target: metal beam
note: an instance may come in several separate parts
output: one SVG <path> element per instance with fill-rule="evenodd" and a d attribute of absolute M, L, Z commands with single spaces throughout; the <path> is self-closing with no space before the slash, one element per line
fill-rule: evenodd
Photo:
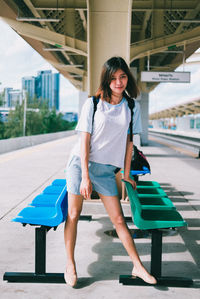
<path fill-rule="evenodd" d="M 43 13 L 43 12 L 38 13 L 34 6 L 33 5 L 31 1 L 32 0 L 24 0 L 25 3 L 32 13 L 36 18 L 42 18 L 40 17 L 44 18 L 45 17 Z M 41 21 L 40 24 L 44 26 L 46 25 L 44 21 Z"/>
<path fill-rule="evenodd" d="M 196 28 L 187 31 L 183 33 L 177 34 L 165 35 L 161 37 L 149 40 L 145 40 L 140 42 L 137 42 L 131 45 L 130 53 L 131 61 L 153 54 L 155 54 L 164 51 L 162 50 L 167 50 L 168 47 L 173 45 L 180 46 L 186 43 L 186 44 L 194 42 L 200 40 L 200 27 L 196 27 Z"/>
<path fill-rule="evenodd" d="M 137 0 L 132 2 L 132 9 L 135 11 L 143 11 L 152 10 L 152 6 L 154 5 L 154 10 L 166 10 L 175 11 L 180 10 L 184 11 L 187 10 L 191 10 L 195 9 L 196 3 L 199 1 L 189 1 L 167 0 L 163 1 L 157 0 L 153 2 L 153 1 L 146 0 L 142 0 L 142 1 Z"/>
<path fill-rule="evenodd" d="M 87 56 L 87 43 L 83 41 L 64 35 L 54 32 L 29 24 L 22 23 L 11 19 L 6 18 L 2 18 L 3 20 L 4 21 L 16 31 L 20 34 L 41 41 L 55 46 L 58 45 L 67 50 L 67 51 L 71 51 L 79 54 L 80 55 Z"/>
<path fill-rule="evenodd" d="M 52 61 L 49 60 L 48 62 L 56 68 L 58 69 L 58 68 L 66 71 L 70 73 L 76 74 L 77 75 L 82 76 L 87 73 L 83 70 L 79 68 L 74 65 L 67 65 L 60 63 L 56 63 Z"/>
<path fill-rule="evenodd" d="M 60 19 L 50 18 L 41 18 L 25 17 L 17 17 L 16 20 L 19 21 L 24 22 L 22 21 L 35 22 L 60 22 Z"/>
<path fill-rule="evenodd" d="M 45 1 L 47 0 L 32 0 L 32 2 L 36 9 L 40 8 L 44 9 L 47 8 L 55 8 L 53 9 L 61 8 L 65 8 L 63 9 L 70 8 L 83 9 L 87 9 L 86 0 L 58 0 L 60 1 L 51 0 Z"/>
<path fill-rule="evenodd" d="M 78 9 L 82 9 L 86 10 L 87 9 L 86 0 L 59 0 L 57 6 L 57 1 L 53 0 L 32 0 L 32 2 L 36 9 L 39 10 L 52 9 L 50 10 L 73 8 Z M 154 9 L 157 10 L 165 10 L 178 11 L 176 10 L 182 11 L 191 10 L 195 9 L 195 1 L 190 1 L 166 0 L 163 4 L 161 0 L 157 1 L 156 2 Z M 144 0 L 140 1 L 138 0 L 132 2 L 132 9 L 135 11 L 145 11 L 152 10 L 152 1 L 148 0 Z"/>
<path fill-rule="evenodd" d="M 169 22 L 174 23 L 190 23 L 188 24 L 193 23 L 200 23 L 200 19 L 176 19 L 174 20 L 169 20 Z"/>
<path fill-rule="evenodd" d="M 154 6 L 153 8 L 152 14 L 151 31 L 151 35 L 154 39 L 164 35 L 164 11 L 162 10 L 159 11 L 154 9 Z M 155 5 L 157 2 L 154 0 L 153 3 Z M 159 2 L 164 2 L 162 1 L 161 1 Z"/>
<path fill-rule="evenodd" d="M 198 3 L 194 9 L 192 11 L 188 11 L 186 15 L 185 14 L 185 19 L 195 19 L 200 10 L 200 3 Z M 176 30 L 175 34 L 176 33 L 178 33 L 182 32 L 183 28 L 185 25 L 184 23 L 180 23 L 180 24 Z"/>
<path fill-rule="evenodd" d="M 46 18 L 45 14 L 42 11 L 38 12 L 33 5 L 31 0 L 24 0 L 25 3 L 32 13 L 36 18 L 43 18 L 42 19 Z M 54 31 L 54 28 L 53 28 L 51 23 L 47 23 L 43 21 L 40 19 L 40 23 L 44 29 L 45 26 L 45 29 Z"/>
<path fill-rule="evenodd" d="M 87 23 L 86 18 L 84 12 L 84 10 L 80 9 L 78 9 L 79 14 L 83 24 L 83 29 L 84 27 L 85 32 L 87 32 Z"/>

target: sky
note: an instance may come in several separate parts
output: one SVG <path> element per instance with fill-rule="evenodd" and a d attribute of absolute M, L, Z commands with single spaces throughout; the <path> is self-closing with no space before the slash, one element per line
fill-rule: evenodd
<path fill-rule="evenodd" d="M 4 34 L 0 34 L 0 92 L 6 87 L 11 87 L 15 89 L 21 89 L 22 87 L 21 78 L 25 76 L 36 76 L 39 70 L 52 70 L 52 73 L 59 72 L 45 60 L 26 42 L 13 30 L 5 23 L 0 19 L 0 32 Z M 60 110 L 64 112 L 69 111 L 78 111 L 78 91 L 64 76 L 60 75 Z"/>
<path fill-rule="evenodd" d="M 4 34 L 0 34 L 0 92 L 6 87 L 11 87 L 15 89 L 21 89 L 21 78 L 25 76 L 36 76 L 39 70 L 51 70 L 54 72 L 58 72 L 46 61 L 27 43 L 13 30 L 5 23 L 0 18 L 0 32 Z M 180 83 L 160 83 L 149 95 L 149 112 L 152 113 L 190 100 L 200 96 L 200 48 L 194 58 L 191 57 L 187 62 L 199 60 L 199 63 L 185 63 L 184 71 L 191 71 L 191 82 L 186 84 Z M 78 90 L 66 79 L 60 74 L 60 109 L 62 112 L 71 111 L 78 111 Z M 180 66 L 176 71 L 183 71 L 183 66 Z"/>

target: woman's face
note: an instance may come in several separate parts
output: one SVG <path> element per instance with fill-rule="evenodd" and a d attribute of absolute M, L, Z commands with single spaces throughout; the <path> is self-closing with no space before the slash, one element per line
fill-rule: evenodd
<path fill-rule="evenodd" d="M 125 72 L 120 69 L 116 71 L 111 78 L 110 89 L 112 90 L 112 94 L 115 95 L 122 95 L 123 92 L 126 88 L 128 82 L 128 78 Z"/>

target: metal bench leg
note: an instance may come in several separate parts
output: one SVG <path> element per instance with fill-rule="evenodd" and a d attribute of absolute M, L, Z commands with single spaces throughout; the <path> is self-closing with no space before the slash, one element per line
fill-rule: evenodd
<path fill-rule="evenodd" d="M 161 277 L 161 273 L 162 255 L 162 231 L 156 230 L 152 230 L 151 247 L 151 274 L 156 277 Z"/>
<path fill-rule="evenodd" d="M 35 228 L 35 273 L 25 272 L 6 272 L 4 275 L 3 280 L 7 280 L 9 282 L 13 282 L 17 283 L 21 282 L 26 283 L 24 282 L 41 283 L 65 283 L 64 278 L 64 274 L 62 273 L 46 273 L 46 235 L 49 229 L 49 228 L 45 227 Z"/>
<path fill-rule="evenodd" d="M 45 274 L 46 270 L 46 237 L 47 231 L 46 229 L 36 228 L 35 231 L 35 273 L 36 275 L 40 275 Z"/>
<path fill-rule="evenodd" d="M 151 233 L 152 233 L 151 248 L 151 274 L 155 276 L 157 280 L 157 286 L 162 286 L 183 287 L 189 287 L 193 285 L 193 280 L 189 278 L 179 277 L 163 277 L 161 276 L 162 254 L 162 231 L 158 230 L 152 230 Z M 142 285 L 150 286 L 152 285 L 146 283 L 142 280 L 138 278 L 134 278 L 133 279 L 131 275 L 120 275 L 119 280 L 119 282 L 123 284 L 124 285 Z"/>
<path fill-rule="evenodd" d="M 151 253 L 151 274 L 156 277 L 157 281 L 158 281 L 158 285 L 166 286 L 179 287 L 188 287 L 193 285 L 193 283 L 192 279 L 187 278 L 183 277 L 172 277 L 168 276 L 164 277 L 161 274 L 162 268 L 161 270 L 162 264 L 162 231 L 160 230 L 152 230 L 152 234 Z"/>

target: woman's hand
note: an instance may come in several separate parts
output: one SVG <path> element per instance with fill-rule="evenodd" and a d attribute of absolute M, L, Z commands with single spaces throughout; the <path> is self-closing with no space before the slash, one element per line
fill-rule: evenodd
<path fill-rule="evenodd" d="M 86 199 L 91 199 L 92 188 L 92 184 L 90 180 L 90 178 L 82 178 L 81 184 L 80 187 L 80 192 L 82 196 Z"/>
<path fill-rule="evenodd" d="M 137 188 L 136 183 L 133 179 L 132 179 L 129 177 L 125 178 L 127 177 L 124 177 L 123 180 L 128 182 L 132 184 L 130 185 L 132 185 L 134 190 L 136 190 L 136 186 Z"/>

